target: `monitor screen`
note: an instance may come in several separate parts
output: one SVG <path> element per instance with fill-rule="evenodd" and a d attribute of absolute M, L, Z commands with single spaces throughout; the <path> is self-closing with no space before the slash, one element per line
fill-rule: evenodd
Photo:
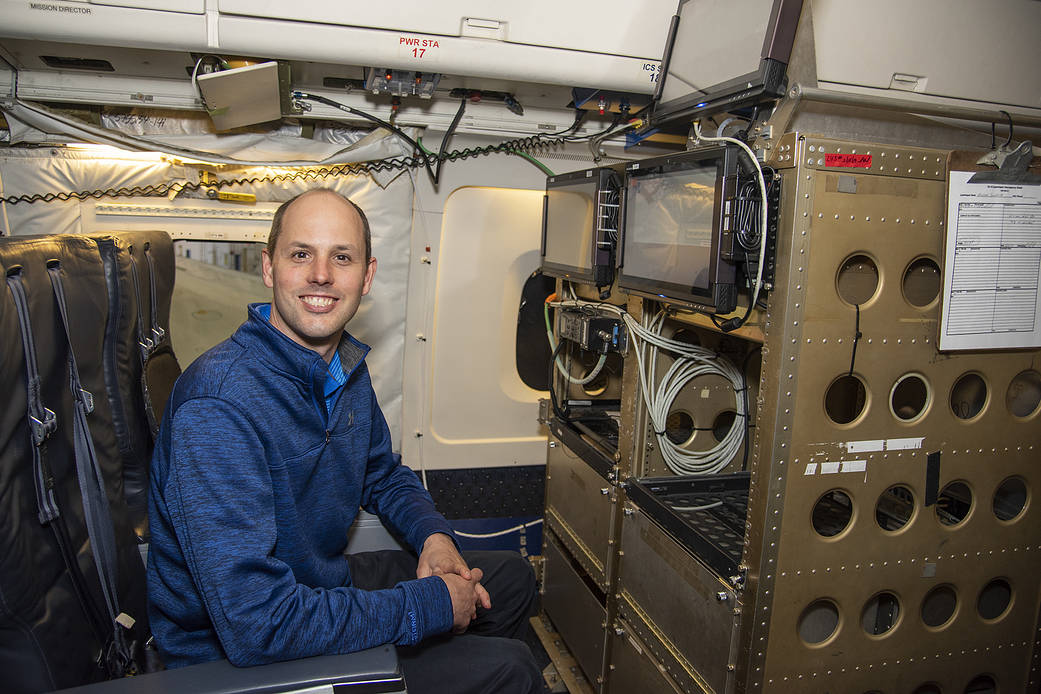
<path fill-rule="evenodd" d="M 665 54 L 652 121 L 658 125 L 746 106 L 775 97 L 784 90 L 786 68 L 791 52 L 803 0 L 681 0 L 677 11 L 675 28 Z"/>
<path fill-rule="evenodd" d="M 598 178 L 594 177 L 562 186 L 547 188 L 546 223 L 544 254 L 544 262 L 559 270 L 572 268 L 578 273 L 591 272 L 594 220 Z"/>
<path fill-rule="evenodd" d="M 709 160 L 691 168 L 644 176 L 631 176 L 627 188 L 623 251 L 625 276 L 650 279 L 661 284 L 682 287 L 688 293 L 695 288 L 708 292 L 711 283 L 710 269 L 713 258 L 713 227 L 717 178 L 717 161 Z"/>

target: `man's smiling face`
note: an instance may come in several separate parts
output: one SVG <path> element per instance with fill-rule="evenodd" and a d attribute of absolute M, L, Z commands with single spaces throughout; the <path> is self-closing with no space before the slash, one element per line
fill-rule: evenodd
<path fill-rule="evenodd" d="M 346 324 L 356 313 L 362 296 L 368 293 L 376 270 L 376 258 L 366 258 L 366 246 L 362 219 L 352 205 L 337 195 L 326 190 L 300 196 L 285 211 L 275 249 L 270 255 L 266 249 L 262 253 L 263 278 L 266 286 L 273 289 L 271 324 L 299 344 L 319 353 L 326 361 L 330 360 Z"/>

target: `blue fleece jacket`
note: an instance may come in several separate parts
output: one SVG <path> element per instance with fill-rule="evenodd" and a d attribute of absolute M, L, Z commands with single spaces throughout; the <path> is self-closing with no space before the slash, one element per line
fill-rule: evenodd
<path fill-rule="evenodd" d="M 391 450 L 390 432 L 374 395 L 364 358 L 369 348 L 345 333 L 338 351 L 348 381 L 327 414 L 323 397 L 328 367 L 318 354 L 297 344 L 269 324 L 253 304 L 248 319 L 233 336 L 196 360 L 178 380 L 164 414 L 152 463 L 149 511 L 152 538 L 148 561 L 149 619 L 166 666 L 175 667 L 224 658 L 240 666 L 318 655 L 350 652 L 386 643 L 409 645 L 452 627 L 451 597 L 445 583 L 437 577 L 406 581 L 388 590 L 368 591 L 353 588 L 344 551 L 359 506 L 375 513 L 418 551 L 432 532 L 453 533 L 416 477 Z"/>

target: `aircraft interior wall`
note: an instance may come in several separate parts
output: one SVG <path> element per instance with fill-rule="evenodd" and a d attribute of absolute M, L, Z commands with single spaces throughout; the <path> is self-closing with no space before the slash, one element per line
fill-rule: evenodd
<path fill-rule="evenodd" d="M 420 479 L 467 549 L 514 549 L 529 559 L 540 589 L 532 641 L 549 690 L 574 694 L 1041 694 L 1041 99 L 1041 3 L 1036 0 L 653 0 L 640 4 L 401 0 L 393 6 L 234 0 L 0 0 L 0 259 L 14 278 L 3 243 L 32 235 L 66 235 L 55 246 L 75 254 L 95 239 L 130 265 L 148 233 L 170 234 L 175 275 L 168 334 L 182 367 L 235 331 L 249 303 L 271 299 L 260 273 L 261 254 L 277 205 L 308 188 L 331 187 L 366 210 L 379 270 L 348 330 L 373 349 L 366 359 L 397 452 Z M 354 525 L 346 552 L 384 548 L 399 541 L 365 513 Z M 276 674 L 257 674 L 243 689 L 269 686 Z M 97 282 L 81 305 L 101 305 Z M 22 499 L 20 523 L 37 513 Z M 406 686 L 392 676 L 383 692 Z"/>
<path fill-rule="evenodd" d="M 490 475 L 491 501 L 475 509 L 478 516 L 533 516 L 540 497 L 538 471 L 544 465 L 545 431 L 537 420 L 538 400 L 546 394 L 522 381 L 517 366 L 517 319 L 524 284 L 538 269 L 544 173 L 520 156 L 495 155 L 446 165 L 436 188 L 423 170 L 315 179 L 245 182 L 229 190 L 257 196 L 254 204 L 207 200 L 198 190 L 160 201 L 137 197 L 125 201 L 152 211 L 130 213 L 118 207 L 119 199 L 92 198 L 1 205 L 4 234 L 86 233 L 125 229 L 165 229 L 174 236 L 177 271 L 171 318 L 172 344 L 183 366 L 230 334 L 244 319 L 246 303 L 271 299 L 259 276 L 259 254 L 277 204 L 307 189 L 323 184 L 351 197 L 367 211 L 373 232 L 373 251 L 379 262 L 375 285 L 351 325 L 352 334 L 373 348 L 368 358 L 376 391 L 404 462 L 428 480 L 426 473 L 453 470 L 466 479 Z M 197 168 L 166 156 L 87 146 L 80 148 L 11 149 L 0 153 L 0 176 L 7 196 L 154 186 L 198 179 Z M 571 148 L 541 154 L 544 163 L 560 173 L 590 165 L 588 149 Z M 507 468 L 517 467 L 535 485 L 523 503 L 512 503 Z M 277 167 L 243 167 L 222 176 L 247 179 L 284 173 Z M 452 140 L 455 147 L 481 146 L 488 139 L 462 135 Z M 460 495 L 445 490 L 442 503 L 468 513 Z M 293 157 L 291 146 L 279 142 L 280 157 Z"/>

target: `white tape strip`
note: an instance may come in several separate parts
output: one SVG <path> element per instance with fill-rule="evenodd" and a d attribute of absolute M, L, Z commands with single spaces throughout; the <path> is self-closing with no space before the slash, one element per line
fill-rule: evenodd
<path fill-rule="evenodd" d="M 867 460 L 852 460 L 850 461 L 843 461 L 841 465 L 841 472 L 862 472 L 866 471 Z"/>
<path fill-rule="evenodd" d="M 816 474 L 817 464 L 815 463 L 809 463 L 806 467 L 804 474 L 804 476 L 808 476 Z"/>
<path fill-rule="evenodd" d="M 918 437 L 916 438 L 900 438 L 888 439 L 886 442 L 886 450 L 904 450 L 919 449 L 923 447 L 924 437 Z"/>
<path fill-rule="evenodd" d="M 873 452 L 884 450 L 885 440 L 864 440 L 862 441 L 849 441 L 845 443 L 846 452 L 850 453 Z"/>
<path fill-rule="evenodd" d="M 833 474 L 839 472 L 841 463 L 837 462 L 826 462 L 820 464 L 821 474 Z"/>

